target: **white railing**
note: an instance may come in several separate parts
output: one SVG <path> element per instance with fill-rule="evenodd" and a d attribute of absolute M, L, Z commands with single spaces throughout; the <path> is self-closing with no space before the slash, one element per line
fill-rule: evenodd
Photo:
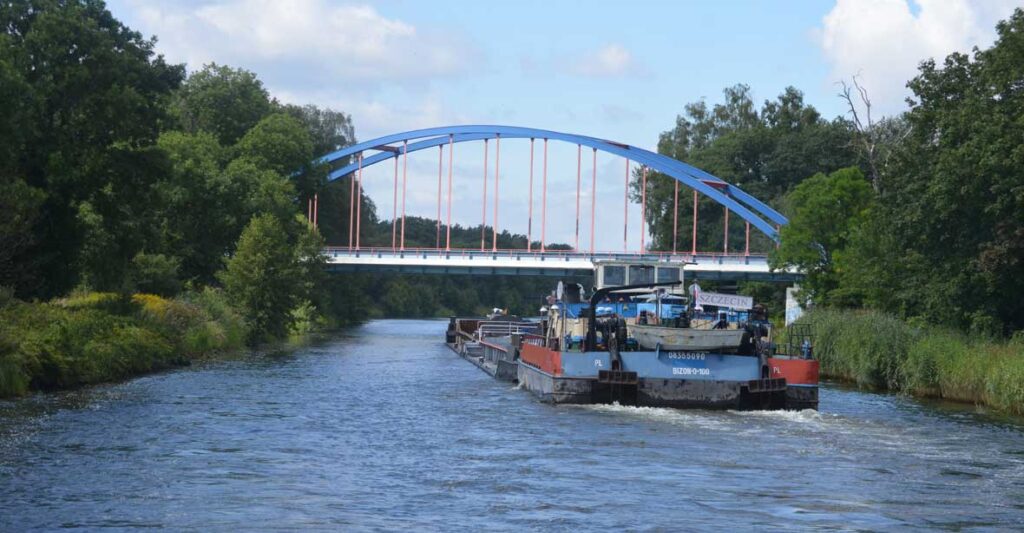
<path fill-rule="evenodd" d="M 477 334 L 479 338 L 504 336 L 530 334 L 537 333 L 539 328 L 539 324 L 528 322 L 498 321 L 481 321 L 477 327 Z"/>
<path fill-rule="evenodd" d="M 398 249 L 379 247 L 365 247 L 354 249 L 343 247 L 325 247 L 324 254 L 331 258 L 415 258 L 424 259 L 433 258 L 450 260 L 455 259 L 544 259 L 549 261 L 594 260 L 612 260 L 656 262 L 686 262 L 720 264 L 759 264 L 767 262 L 767 255 L 763 254 L 699 252 L 697 254 L 677 252 L 630 252 L 559 250 L 545 250 L 501 249 L 495 250 L 412 248 Z"/>

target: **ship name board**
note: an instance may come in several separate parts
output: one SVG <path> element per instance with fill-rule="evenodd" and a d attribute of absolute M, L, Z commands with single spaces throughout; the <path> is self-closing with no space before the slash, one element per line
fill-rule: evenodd
<path fill-rule="evenodd" d="M 700 292 L 697 299 L 697 303 L 702 306 L 708 305 L 743 310 L 750 310 L 753 306 L 753 298 L 749 296 L 716 293 L 710 292 Z"/>

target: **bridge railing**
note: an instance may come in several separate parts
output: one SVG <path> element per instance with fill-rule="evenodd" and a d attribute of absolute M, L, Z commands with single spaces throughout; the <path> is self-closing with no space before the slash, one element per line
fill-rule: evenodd
<path fill-rule="evenodd" d="M 330 257 L 421 258 L 468 259 L 480 258 L 485 259 L 538 259 L 546 261 L 601 260 L 714 263 L 721 264 L 746 264 L 763 262 L 768 259 L 765 254 L 731 253 L 689 253 L 646 251 L 642 253 L 632 252 L 552 250 L 500 249 L 495 250 L 416 248 L 395 249 L 388 247 L 362 247 L 358 249 L 350 249 L 346 247 L 326 247 L 323 252 Z"/>

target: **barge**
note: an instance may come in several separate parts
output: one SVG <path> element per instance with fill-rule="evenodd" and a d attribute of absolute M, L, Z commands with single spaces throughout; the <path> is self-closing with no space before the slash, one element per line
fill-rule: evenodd
<path fill-rule="evenodd" d="M 682 268 L 659 265 L 629 265 L 622 276 L 604 269 L 610 265 L 598 265 L 594 276 L 601 285 L 610 279 L 627 283 L 596 288 L 590 298 L 584 302 L 582 286 L 566 291 L 563 284 L 548 298 L 540 320 L 530 321 L 499 315 L 482 318 L 451 318 L 445 340 L 455 352 L 497 379 L 516 382 L 543 401 L 558 404 L 618 403 L 637 406 L 727 409 L 816 409 L 818 404 L 818 362 L 813 359 L 811 338 L 807 329 L 791 327 L 783 344 L 776 344 L 764 310 L 720 308 L 716 313 L 706 313 L 699 304 L 699 287 L 692 284 L 688 298 L 681 294 Z"/>

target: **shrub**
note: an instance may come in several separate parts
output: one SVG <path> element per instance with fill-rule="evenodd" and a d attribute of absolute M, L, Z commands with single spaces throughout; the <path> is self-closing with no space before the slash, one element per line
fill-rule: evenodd
<path fill-rule="evenodd" d="M 925 326 L 917 323 L 913 326 L 891 315 L 872 311 L 844 311 L 824 309 L 807 313 L 800 321 L 810 324 L 815 337 L 815 353 L 820 362 L 823 375 L 855 382 L 863 388 L 889 390 L 961 401 L 987 404 L 1009 412 L 1024 413 L 1024 345 L 1014 338 L 1006 342 L 994 340 L 986 333 L 969 336 L 948 329 Z"/>
<path fill-rule="evenodd" d="M 138 294 L 129 298 L 110 293 L 78 293 L 53 303 L 26 303 L 17 301 L 0 308 L 0 397 L 20 395 L 32 390 L 52 390 L 120 379 L 185 363 L 191 358 L 242 346 L 245 336 L 242 320 L 231 309 L 220 292 L 210 289 L 197 294 L 188 294 L 175 300 L 149 294 Z"/>
<path fill-rule="evenodd" d="M 181 282 L 179 278 L 180 262 L 178 258 L 166 256 L 162 254 L 149 254 L 139 253 L 133 258 L 129 274 L 130 280 L 129 284 L 135 291 L 158 294 L 164 296 L 172 296 L 181 291 Z"/>

